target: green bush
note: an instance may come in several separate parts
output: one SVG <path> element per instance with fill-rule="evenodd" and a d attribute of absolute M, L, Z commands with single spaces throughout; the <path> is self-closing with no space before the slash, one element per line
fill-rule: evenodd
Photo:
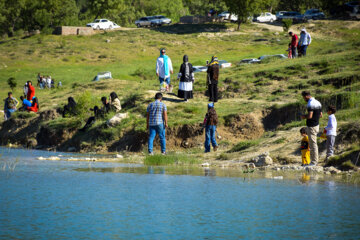
<path fill-rule="evenodd" d="M 284 19 L 282 20 L 283 28 L 284 32 L 287 32 L 289 30 L 293 23 L 293 20 L 291 19 Z"/>
<path fill-rule="evenodd" d="M 92 96 L 90 92 L 86 91 L 83 94 L 78 97 L 77 102 L 76 109 L 77 115 L 76 117 L 81 120 L 85 120 L 88 116 L 92 114 L 92 113 L 89 108 L 93 108 L 96 103 L 99 107 L 100 101 L 96 102 L 94 98 Z"/>
<path fill-rule="evenodd" d="M 196 159 L 192 156 L 187 155 L 183 154 L 175 154 L 173 155 L 149 155 L 145 157 L 144 164 L 147 165 L 185 165 L 196 164 L 200 162 L 200 161 Z"/>
<path fill-rule="evenodd" d="M 229 152 L 239 152 L 249 148 L 253 146 L 255 146 L 259 144 L 261 142 L 258 140 L 244 140 L 246 141 L 242 141 L 237 144 L 231 149 L 230 148 Z"/>

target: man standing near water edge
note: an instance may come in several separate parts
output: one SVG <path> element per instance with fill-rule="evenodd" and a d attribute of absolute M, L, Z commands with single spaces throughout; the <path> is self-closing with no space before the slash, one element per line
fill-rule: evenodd
<path fill-rule="evenodd" d="M 318 152 L 317 139 L 317 135 L 319 131 L 319 120 L 322 116 L 322 107 L 320 102 L 315 99 L 316 98 L 311 97 L 310 92 L 306 91 L 303 91 L 302 94 L 303 99 L 307 102 L 307 108 L 308 114 L 304 115 L 300 115 L 302 119 L 306 119 L 307 130 L 307 134 L 309 139 L 310 155 L 311 163 L 308 165 L 317 165 L 318 161 Z"/>
<path fill-rule="evenodd" d="M 167 88 L 170 87 L 170 74 L 173 74 L 173 68 L 171 60 L 166 54 L 166 52 L 165 48 L 162 48 L 160 51 L 160 55 L 157 59 L 156 68 L 156 74 L 159 78 L 160 83 L 161 87 L 164 81 L 165 81 L 167 85 Z"/>
<path fill-rule="evenodd" d="M 149 130 L 148 149 L 149 154 L 153 154 L 153 142 L 157 134 L 159 135 L 161 148 L 161 152 L 164 156 L 166 153 L 166 147 L 165 130 L 168 125 L 167 124 L 167 110 L 166 106 L 162 101 L 162 94 L 160 93 L 156 93 L 155 97 L 155 101 L 149 104 L 147 108 L 147 129 Z"/>

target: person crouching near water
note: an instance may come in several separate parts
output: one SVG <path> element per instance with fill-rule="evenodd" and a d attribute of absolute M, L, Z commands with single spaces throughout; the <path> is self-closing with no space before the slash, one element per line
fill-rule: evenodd
<path fill-rule="evenodd" d="M 216 126 L 218 122 L 218 117 L 214 107 L 214 105 L 213 103 L 209 103 L 208 106 L 208 112 L 206 113 L 204 121 L 203 126 L 205 126 L 205 153 L 210 152 L 210 141 L 212 145 L 215 152 L 218 148 L 218 144 L 217 144 L 215 135 L 216 131 Z"/>
<path fill-rule="evenodd" d="M 160 55 L 157 59 L 156 66 L 156 74 L 159 78 L 161 88 L 164 88 L 162 87 L 165 81 L 166 84 L 166 90 L 169 90 L 170 86 L 170 74 L 173 74 L 173 68 L 171 60 L 166 54 L 166 52 L 165 48 L 162 48 L 160 51 Z"/>
<path fill-rule="evenodd" d="M 178 96 L 179 98 L 183 98 L 186 103 L 188 99 L 192 99 L 193 97 L 193 90 L 194 74 L 192 64 L 188 62 L 188 56 L 184 54 L 183 58 L 183 62 L 181 66 L 180 65 L 180 70 L 178 74 L 178 79 L 180 79 L 178 92 Z"/>
<path fill-rule="evenodd" d="M 162 97 L 163 97 L 161 93 L 156 93 L 155 97 L 155 101 L 149 104 L 147 108 L 147 128 L 149 131 L 148 147 L 148 151 L 150 155 L 153 155 L 153 142 L 157 134 L 159 135 L 161 148 L 161 152 L 164 156 L 166 153 L 166 148 L 165 129 L 166 129 L 168 125 L 167 123 L 168 119 L 167 114 L 167 109 L 166 105 L 162 102 Z"/>
<path fill-rule="evenodd" d="M 215 56 L 213 56 L 211 61 L 208 65 L 207 74 L 207 82 L 209 97 L 209 101 L 212 102 L 217 102 L 218 100 L 218 85 L 219 69 L 219 65 L 218 58 Z"/>
<path fill-rule="evenodd" d="M 303 138 L 302 138 L 301 143 L 301 147 L 302 161 L 302 165 L 300 166 L 305 166 L 310 164 L 310 155 L 309 140 L 308 136 L 306 132 L 306 128 L 304 127 L 300 129 L 300 133 Z"/>

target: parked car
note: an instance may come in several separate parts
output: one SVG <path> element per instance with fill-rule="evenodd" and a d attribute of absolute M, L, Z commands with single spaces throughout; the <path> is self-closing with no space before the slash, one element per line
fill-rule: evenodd
<path fill-rule="evenodd" d="M 120 26 L 113 22 L 109 20 L 105 19 L 96 19 L 94 22 L 86 24 L 87 27 L 93 27 L 91 28 L 99 30 L 102 29 L 108 29 L 119 28 Z"/>
<path fill-rule="evenodd" d="M 135 20 L 135 24 L 137 27 L 141 27 L 150 26 L 152 27 L 157 25 L 157 19 L 156 21 L 155 17 L 151 16 L 146 16 L 148 17 L 143 17 L 136 21 Z"/>
<path fill-rule="evenodd" d="M 231 63 L 226 61 L 227 60 L 220 60 L 218 61 L 219 63 L 220 68 L 227 68 L 232 66 L 232 64 Z"/>
<path fill-rule="evenodd" d="M 261 13 L 260 16 L 259 15 L 256 19 L 256 21 L 261 22 L 272 22 L 276 20 L 277 19 L 275 15 L 274 15 L 269 12 L 264 12 L 266 13 Z"/>
<path fill-rule="evenodd" d="M 154 15 L 154 20 L 152 21 L 155 21 L 158 26 L 164 25 L 165 24 L 169 24 L 167 25 L 171 24 L 172 20 L 171 22 L 171 19 L 164 17 L 166 16 L 160 15 L 156 15 L 155 17 Z"/>
<path fill-rule="evenodd" d="M 282 15 L 288 11 L 280 11 L 276 13 L 276 15 L 277 19 L 282 18 L 280 17 L 284 16 Z"/>
<path fill-rule="evenodd" d="M 310 9 L 305 12 L 304 17 L 306 20 L 313 19 L 313 20 L 318 19 L 323 19 L 325 18 L 325 14 L 318 9 Z"/>
<path fill-rule="evenodd" d="M 249 59 L 244 59 L 240 61 L 240 64 L 250 64 L 259 63 L 262 61 L 257 58 L 251 58 Z"/>
<path fill-rule="evenodd" d="M 294 23 L 295 22 L 302 22 L 304 21 L 304 17 L 301 13 L 292 11 L 290 12 L 284 12 L 282 16 L 279 16 L 278 20 L 280 21 L 284 19 L 292 19 Z"/>
<path fill-rule="evenodd" d="M 193 66 L 193 69 L 194 73 L 201 72 L 206 72 L 207 70 L 207 66 Z"/>
<path fill-rule="evenodd" d="M 269 58 L 285 59 L 289 58 L 283 54 L 276 54 L 274 55 L 264 55 L 258 58 L 258 59 L 262 61 Z"/>
<path fill-rule="evenodd" d="M 238 20 L 238 16 L 227 11 L 221 13 L 217 16 L 220 18 L 224 18 L 222 19 L 227 20 L 235 22 Z"/>
<path fill-rule="evenodd" d="M 360 5 L 360 1 L 352 1 L 354 2 L 349 2 L 344 4 L 344 7 L 347 13 L 348 13 L 351 18 L 358 19 L 360 18 L 359 13 Z"/>

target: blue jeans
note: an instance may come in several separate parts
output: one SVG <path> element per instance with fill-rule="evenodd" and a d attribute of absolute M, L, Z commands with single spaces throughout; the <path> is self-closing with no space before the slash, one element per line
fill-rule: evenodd
<path fill-rule="evenodd" d="M 8 120 L 10 118 L 12 113 L 16 111 L 16 109 L 7 109 L 6 108 L 5 113 Z"/>
<path fill-rule="evenodd" d="M 160 86 L 164 81 L 164 79 L 168 86 L 169 84 L 170 86 L 170 77 L 166 77 L 165 79 L 160 77 L 159 76 Z"/>
<path fill-rule="evenodd" d="M 216 140 L 215 134 L 216 130 L 216 126 L 214 125 L 207 125 L 205 131 L 205 152 L 210 152 L 210 142 L 211 142 L 213 147 L 214 147 L 218 146 Z"/>
<path fill-rule="evenodd" d="M 306 53 L 308 45 L 304 45 L 302 46 L 301 47 L 301 52 L 302 56 L 306 56 Z"/>
<path fill-rule="evenodd" d="M 165 128 L 163 124 L 159 125 L 153 126 L 149 126 L 149 131 L 148 148 L 148 152 L 151 153 L 153 152 L 153 142 L 157 134 L 159 135 L 161 148 L 161 152 L 164 153 L 166 152 L 166 145 L 165 132 Z"/>

